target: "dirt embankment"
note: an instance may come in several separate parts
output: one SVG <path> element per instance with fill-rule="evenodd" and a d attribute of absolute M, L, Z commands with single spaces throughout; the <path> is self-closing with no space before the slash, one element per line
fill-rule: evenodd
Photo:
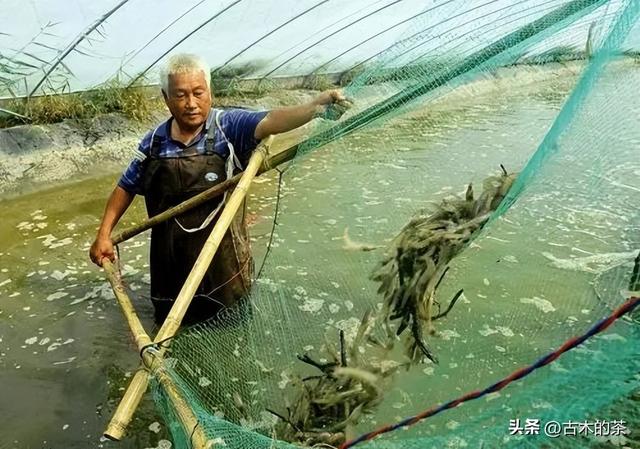
<path fill-rule="evenodd" d="M 73 181 L 122 171 L 128 162 L 132 159 L 133 153 L 143 135 L 150 129 L 168 117 L 168 110 L 157 110 L 148 121 L 140 122 L 133 121 L 120 114 L 109 114 L 81 120 L 67 120 L 61 123 L 46 125 L 26 125 L 0 129 L 0 196 L 7 197 L 39 189 L 56 183 Z M 314 91 L 300 91 L 294 90 L 268 95 L 259 99 L 221 98 L 215 101 L 216 106 L 238 106 L 265 109 L 286 105 L 293 105 L 308 100 L 314 95 Z"/>

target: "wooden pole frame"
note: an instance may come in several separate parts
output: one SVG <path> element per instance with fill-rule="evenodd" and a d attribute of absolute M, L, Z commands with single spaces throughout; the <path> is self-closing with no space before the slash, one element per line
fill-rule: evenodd
<path fill-rule="evenodd" d="M 166 373 L 162 364 L 164 349 L 150 351 L 154 343 L 159 343 L 175 335 L 202 279 L 208 269 L 215 254 L 237 211 L 243 203 L 251 183 L 260 170 L 273 141 L 273 136 L 269 136 L 260 143 L 254 152 L 247 166 L 203 247 L 168 315 L 152 342 L 146 333 L 128 297 L 113 265 L 110 261 L 103 259 L 103 266 L 131 329 L 143 361 L 143 367 L 137 371 L 127 389 L 105 431 L 104 436 L 113 440 L 121 440 L 148 385 L 149 374 L 153 373 L 165 390 L 185 428 L 193 430 L 192 443 L 194 448 L 208 448 L 209 442 L 201 427 L 197 426 L 197 419 L 171 379 Z"/>
<path fill-rule="evenodd" d="M 208 201 L 221 195 L 238 184 L 244 172 L 236 175 L 197 195 L 165 211 L 128 228 L 120 232 L 111 238 L 114 245 L 121 243 L 167 220 L 190 210 Z M 298 143 L 272 156 L 265 160 L 257 172 L 256 177 L 268 171 L 275 167 L 293 159 L 302 143 Z"/>
<path fill-rule="evenodd" d="M 175 410 L 185 430 L 191 434 L 191 441 L 194 448 L 207 448 L 207 438 L 202 428 L 199 428 L 197 419 L 169 375 L 164 370 L 162 364 L 145 359 L 145 365 L 149 367 L 154 366 L 154 374 L 165 391 Z M 125 290 L 118 272 L 110 260 L 104 258 L 103 265 L 107 277 L 113 289 L 114 293 L 132 332 L 137 348 L 141 352 L 152 343 L 136 313 L 132 303 Z M 140 368 L 136 373 L 131 383 L 134 387 L 132 393 L 118 405 L 115 415 L 122 416 L 128 409 L 136 409 L 145 392 L 148 384 L 146 379 L 148 375 L 144 368 Z M 116 418 L 110 422 L 108 431 L 104 435 L 113 440 L 118 435 L 124 435 L 128 423 Z"/>

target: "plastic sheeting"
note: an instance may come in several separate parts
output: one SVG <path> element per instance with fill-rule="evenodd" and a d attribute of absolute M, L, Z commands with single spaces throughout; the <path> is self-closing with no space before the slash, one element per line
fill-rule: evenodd
<path fill-rule="evenodd" d="M 404 62 L 434 48 L 442 48 L 443 41 L 453 39 L 477 28 L 480 21 L 491 23 L 500 20 L 513 29 L 563 2 L 546 0 L 477 0 L 466 2 L 446 0 L 308 0 L 304 1 L 286 0 L 191 0 L 178 2 L 166 0 L 116 0 L 95 2 L 51 0 L 1 0 L 0 26 L 0 97 L 89 89 L 114 78 L 127 83 L 145 73 L 147 83 L 156 83 L 155 71 L 170 52 L 185 51 L 200 54 L 214 67 L 250 64 L 254 69 L 246 75 L 253 77 L 303 75 L 315 72 L 340 72 L 382 53 L 394 43 L 415 33 L 415 18 L 424 18 L 425 32 L 433 35 L 433 45 L 416 49 Z M 571 32 L 550 41 L 555 45 L 584 46 L 589 25 L 594 18 L 585 17 L 582 26 L 571 27 Z M 475 44 L 496 40 L 489 30 L 485 33 L 476 32 L 469 36 L 469 42 Z M 599 17 L 619 7 L 620 2 L 612 0 L 592 14 Z M 606 30 L 596 29 L 594 35 L 601 35 Z"/>

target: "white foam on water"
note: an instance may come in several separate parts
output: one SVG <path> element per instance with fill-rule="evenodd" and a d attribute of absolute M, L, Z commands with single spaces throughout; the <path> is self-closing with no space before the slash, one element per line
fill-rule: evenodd
<path fill-rule="evenodd" d="M 580 271 L 594 273 L 602 272 L 634 259 L 638 253 L 638 249 L 629 252 L 603 253 L 588 256 L 564 259 L 555 257 L 554 255 L 548 252 L 542 252 L 542 255 L 550 261 L 552 265 L 558 268 L 573 271 Z"/>
<path fill-rule="evenodd" d="M 70 363 L 74 361 L 74 360 L 78 357 L 74 356 L 62 361 L 54 362 L 53 365 L 61 365 Z"/>
<path fill-rule="evenodd" d="M 289 378 L 289 373 L 283 370 L 280 374 L 281 379 L 278 383 L 278 387 L 281 389 L 285 389 L 291 380 L 290 376 Z"/>
<path fill-rule="evenodd" d="M 324 300 L 320 299 L 308 298 L 305 299 L 303 304 L 299 305 L 298 308 L 304 312 L 313 313 L 317 312 L 321 310 L 324 304 Z"/>
<path fill-rule="evenodd" d="M 605 333 L 600 336 L 601 339 L 605 340 L 614 341 L 627 342 L 627 339 L 619 334 L 613 333 Z"/>
<path fill-rule="evenodd" d="M 162 439 L 158 441 L 158 445 L 156 447 L 152 447 L 146 448 L 144 449 L 171 449 L 173 446 L 171 442 L 172 441 Z"/>
<path fill-rule="evenodd" d="M 124 276 L 137 274 L 140 271 L 128 264 L 125 264 L 122 268 L 122 275 L 124 275 Z"/>
<path fill-rule="evenodd" d="M 340 330 L 344 331 L 345 337 L 346 342 L 349 344 L 353 343 L 359 327 L 361 323 L 360 319 L 353 317 L 348 319 L 339 321 L 334 326 Z"/>
<path fill-rule="evenodd" d="M 49 295 L 46 299 L 46 301 L 52 301 L 68 296 L 69 294 L 68 292 L 60 291 L 59 291 Z"/>
<path fill-rule="evenodd" d="M 64 270 L 66 271 L 62 272 L 58 270 L 54 270 L 50 275 L 53 279 L 58 280 L 62 280 L 70 274 L 76 274 L 77 272 L 69 270 Z"/>
<path fill-rule="evenodd" d="M 454 430 L 460 426 L 460 423 L 454 420 L 451 420 L 446 423 L 446 427 L 451 430 Z"/>
<path fill-rule="evenodd" d="M 500 392 L 492 392 L 494 393 L 490 393 L 485 396 L 485 402 L 489 402 L 498 398 L 502 395 L 501 394 Z"/>
<path fill-rule="evenodd" d="M 552 303 L 548 300 L 537 297 L 531 298 L 520 298 L 520 302 L 524 304 L 533 304 L 544 313 L 555 312 L 556 310 Z"/>
<path fill-rule="evenodd" d="M 515 334 L 510 328 L 502 326 L 496 326 L 495 328 L 491 328 L 488 324 L 484 324 L 482 329 L 478 332 L 483 336 L 487 336 L 499 333 L 506 337 L 513 337 Z"/>
<path fill-rule="evenodd" d="M 459 338 L 460 334 L 453 330 L 447 329 L 443 329 L 445 330 L 441 330 L 437 333 L 440 338 L 444 340 L 449 340 L 452 338 Z"/>
<path fill-rule="evenodd" d="M 24 222 L 20 222 L 16 227 L 18 230 L 25 231 L 33 230 L 35 225 L 33 222 L 22 221 Z"/>
<path fill-rule="evenodd" d="M 569 373 L 570 371 L 561 364 L 561 363 L 557 361 L 552 364 L 551 364 L 549 369 L 552 371 L 562 373 Z"/>
<path fill-rule="evenodd" d="M 83 296 L 72 301 L 69 305 L 75 305 L 84 301 L 88 299 L 92 299 L 101 298 L 106 300 L 110 300 L 115 298 L 115 297 L 109 283 L 105 282 L 97 286 L 92 288 L 92 290 L 88 292 Z"/>

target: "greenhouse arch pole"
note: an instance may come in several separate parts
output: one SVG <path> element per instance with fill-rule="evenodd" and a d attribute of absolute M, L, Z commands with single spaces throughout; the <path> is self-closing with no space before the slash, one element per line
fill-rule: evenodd
<path fill-rule="evenodd" d="M 126 4 L 130 0 L 121 0 L 119 3 L 84 30 L 66 47 L 45 73 L 44 75 L 28 95 L 27 98 L 31 97 L 48 77 L 62 62 L 65 57 L 72 51 L 98 27 L 119 9 Z"/>
<path fill-rule="evenodd" d="M 545 14 L 558 6 L 556 5 L 551 6 L 530 12 L 535 7 L 531 7 L 519 12 L 526 12 L 528 13 L 511 20 L 500 24 L 503 25 L 507 25 L 537 14 Z M 489 25 L 488 23 L 475 29 L 466 32 L 456 37 L 455 40 L 460 39 Z M 430 39 L 411 48 L 401 53 L 397 57 L 399 58 L 410 52 L 431 40 L 433 39 Z M 403 65 L 411 65 L 415 63 L 420 59 L 426 55 L 422 54 Z M 536 6 L 543 6 L 555 3 L 559 0 L 549 0 L 549 1 L 535 5 Z M 447 50 L 454 50 L 460 47 L 463 44 L 458 44 L 455 46 Z M 474 50 L 480 46 L 478 45 L 470 49 Z M 466 22 L 467 24 L 472 22 Z"/>
<path fill-rule="evenodd" d="M 290 46 L 271 58 L 272 60 L 276 60 L 312 40 L 327 30 L 337 26 L 341 23 L 347 21 L 362 12 L 384 1 L 385 0 L 375 0 L 369 4 L 355 11 L 349 13 L 336 20 L 332 23 L 317 30 L 315 30 L 302 40 Z"/>
<path fill-rule="evenodd" d="M 436 27 L 441 24 L 462 16 L 470 12 L 478 9 L 493 3 L 496 3 L 501 0 L 492 0 L 472 8 L 450 17 L 443 21 L 430 26 L 415 33 L 393 44 L 386 47 L 382 50 L 369 57 L 364 60 L 359 62 L 353 66 L 345 70 L 347 72 L 355 69 L 365 64 L 371 60 L 381 55 L 390 49 L 394 47 L 403 42 L 408 41 L 419 35 Z"/>
<path fill-rule="evenodd" d="M 361 61 L 347 69 L 344 71 L 347 72 L 353 70 L 363 65 L 392 48 L 393 46 L 397 45 L 397 43 L 387 47 L 362 61 Z M 422 30 L 402 40 L 408 40 L 443 23 L 443 21 Z M 477 8 L 473 8 L 457 15 L 454 17 L 459 17 Z M 418 46 L 424 44 L 423 42 L 409 50 L 407 52 L 413 50 Z M 547 4 L 551 2 L 546 2 L 542 4 Z M 406 53 L 406 51 L 400 55 L 401 56 Z M 476 31 L 481 28 L 478 28 L 473 31 Z M 487 2 L 483 5 L 489 4 Z M 493 1 L 489 2 L 489 3 L 493 3 Z M 547 12 L 547 9 L 543 10 Z M 422 57 L 423 55 L 419 56 Z M 415 60 L 411 61 L 414 62 Z"/>
<path fill-rule="evenodd" d="M 339 127 L 334 127 L 314 137 L 319 142 L 330 138 L 334 140 L 376 120 L 390 111 L 395 110 L 410 101 L 426 94 L 454 79 L 480 66 L 493 58 L 503 54 L 518 45 L 522 45 L 534 37 L 548 31 L 561 22 L 594 9 L 609 1 L 607 0 L 573 0 L 563 5 L 558 7 L 541 17 L 513 31 L 491 44 L 482 48 L 441 73 L 425 78 L 382 101 L 341 122 Z"/>
<path fill-rule="evenodd" d="M 179 16 L 173 20 L 166 26 L 161 30 L 146 43 L 136 51 L 124 61 L 123 66 L 127 64 L 132 61 L 135 57 L 171 27 L 196 8 L 209 0 L 200 0 L 199 2 L 192 6 Z"/>
<path fill-rule="evenodd" d="M 551 4 L 558 3 L 562 0 L 548 0 L 545 2 L 536 4 L 527 8 L 521 10 L 507 17 L 512 17 L 521 12 L 528 13 L 521 16 L 516 17 L 516 19 L 506 22 L 500 24 L 501 26 L 513 23 L 513 22 L 524 19 L 532 15 L 545 13 L 559 6 L 555 5 L 537 10 L 536 7 L 545 6 Z M 488 17 L 494 14 L 503 12 L 512 6 L 506 6 L 487 13 L 480 16 L 475 17 L 457 26 L 459 27 L 464 26 L 474 22 L 480 19 Z M 393 57 L 396 60 L 419 47 L 424 45 L 434 40 L 436 37 L 432 36 L 424 41 L 417 44 Z M 452 41 L 456 40 L 487 27 L 495 24 L 495 22 L 488 22 L 455 37 Z M 403 65 L 410 65 L 419 59 L 425 56 L 425 54 L 421 54 L 410 62 Z M 438 37 L 441 37 L 443 33 L 446 33 L 452 30 L 448 30 L 440 33 Z M 459 45 L 448 49 L 450 51 L 459 47 Z M 477 49 L 478 45 L 470 49 L 472 50 Z M 534 0 L 524 0 L 523 3 Z M 529 11 L 534 10 L 534 12 Z"/>
<path fill-rule="evenodd" d="M 429 8 L 421 12 L 399 22 L 363 40 L 357 44 L 344 51 L 338 55 L 329 60 L 325 62 L 307 74 L 310 75 L 317 72 L 339 58 L 360 46 L 381 35 L 397 27 L 426 13 L 431 12 L 437 9 L 455 1 L 456 0 L 448 0 L 431 8 Z"/>
<path fill-rule="evenodd" d="M 234 6 L 241 2 L 243 0 L 236 0 L 230 4 L 219 11 L 190 32 L 173 45 L 161 55 L 156 59 L 139 74 L 129 83 L 128 87 L 132 86 L 141 78 L 154 66 L 163 58 L 169 53 L 173 50 L 179 45 L 187 39 L 200 30 L 205 26 L 230 9 Z"/>
<path fill-rule="evenodd" d="M 339 33 L 357 23 L 383 10 L 403 1 L 404 0 L 394 0 L 394 1 L 363 16 L 331 33 L 328 35 L 316 41 L 312 44 L 306 47 L 291 57 L 286 60 L 270 71 L 266 74 L 261 77 L 261 80 L 263 80 L 308 50 L 314 47 L 320 43 Z"/>
<path fill-rule="evenodd" d="M 554 6 L 533 12 L 520 16 L 513 20 L 501 24 L 503 25 L 507 25 L 538 13 L 546 13 L 554 8 Z M 487 26 L 488 24 L 482 26 L 456 37 L 456 40 L 461 38 L 469 34 L 473 31 L 477 31 Z M 417 62 L 421 58 L 425 56 L 425 54 L 423 54 L 403 65 L 411 65 Z M 599 18 L 602 20 L 614 15 L 617 13 L 610 13 L 604 14 Z M 584 27 L 589 24 L 574 24 L 572 29 L 576 29 L 578 27 Z M 555 1 L 551 0 L 544 3 L 537 4 L 536 6 L 540 6 L 547 5 Z M 454 50 L 460 47 L 463 44 L 459 44 L 447 50 Z M 527 12 L 535 8 L 532 7 L 520 12 Z M 408 51 L 417 48 L 420 44 L 418 44 Z M 470 49 L 473 50 L 477 49 L 479 45 L 478 45 Z M 406 52 L 401 54 L 397 57 L 403 56 Z M 596 9 L 603 5 L 597 5 Z"/>
<path fill-rule="evenodd" d="M 331 0 L 323 0 L 318 3 L 295 16 L 289 19 L 277 27 L 262 36 L 250 44 L 234 55 L 226 61 L 220 66 L 214 69 L 214 73 L 220 70 L 226 66 L 232 61 L 257 44 L 269 36 L 273 34 L 287 25 L 310 12 L 320 6 L 330 1 Z"/>

